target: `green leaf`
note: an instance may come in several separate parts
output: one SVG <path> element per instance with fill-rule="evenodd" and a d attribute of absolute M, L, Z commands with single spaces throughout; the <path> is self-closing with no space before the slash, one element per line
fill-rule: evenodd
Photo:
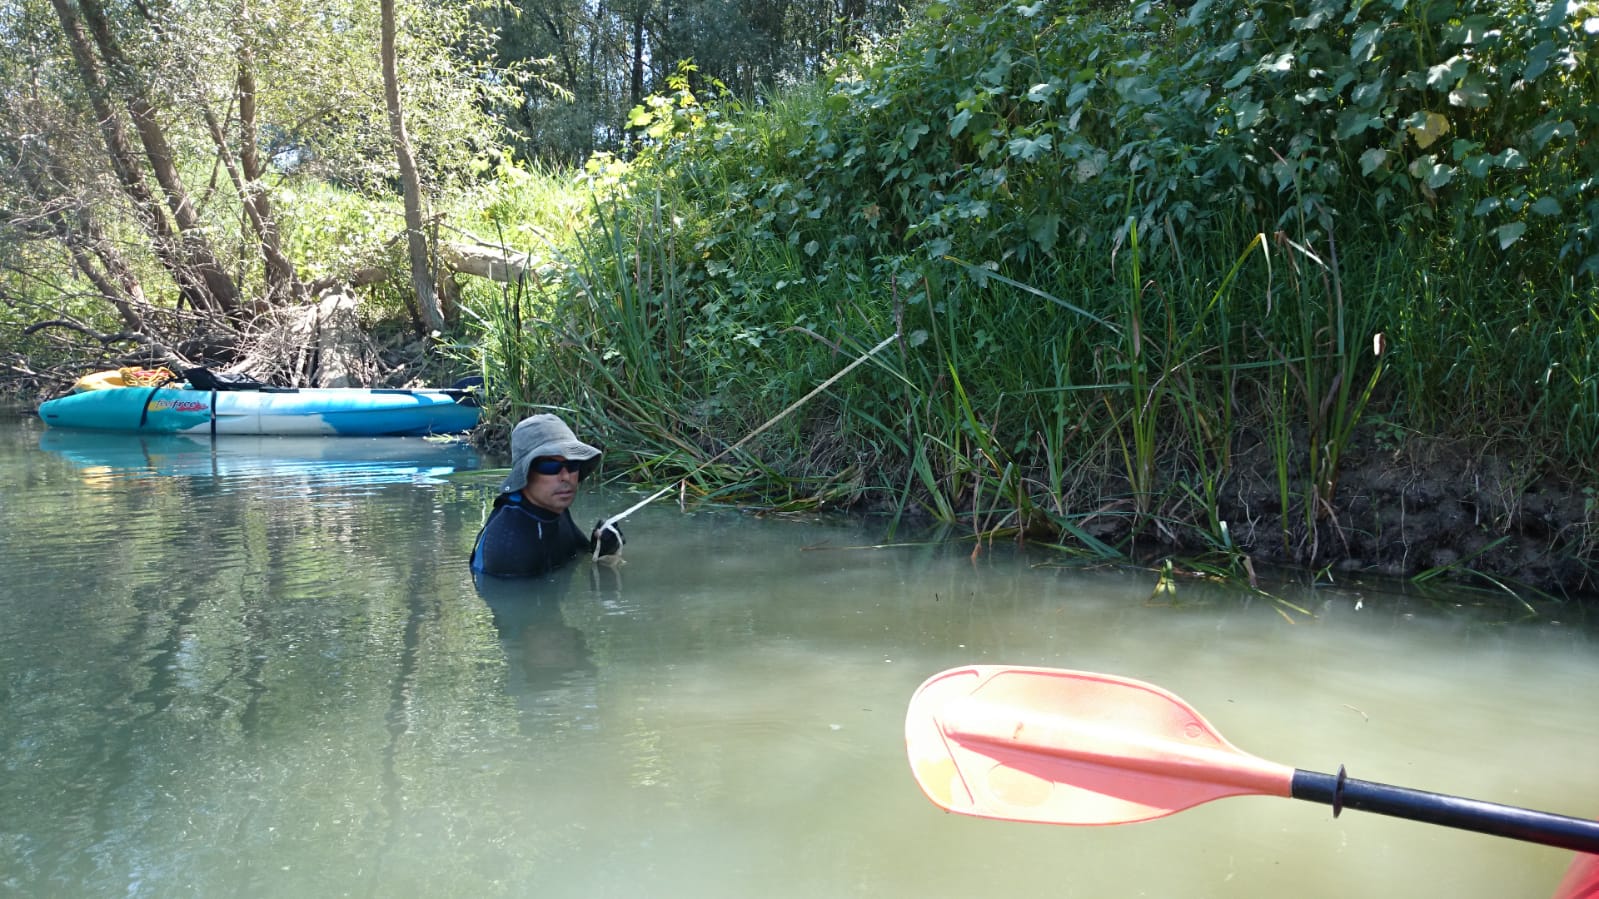
<path fill-rule="evenodd" d="M 1161 105 L 1163 99 L 1159 89 L 1149 84 L 1147 78 L 1141 75 L 1117 79 L 1114 86 L 1119 95 L 1134 103 L 1144 106 L 1152 106 Z"/>
<path fill-rule="evenodd" d="M 1575 127 L 1571 122 L 1563 120 L 1549 121 L 1545 120 L 1533 128 L 1531 135 L 1535 146 L 1541 150 L 1555 137 L 1568 138 L 1575 134 Z"/>
<path fill-rule="evenodd" d="M 1429 67 L 1426 82 L 1428 87 L 1439 90 L 1450 84 L 1455 83 L 1463 78 L 1469 64 L 1465 58 L 1457 55 L 1443 63 Z"/>
<path fill-rule="evenodd" d="M 1325 24 L 1327 18 L 1325 10 L 1312 9 L 1308 15 L 1291 19 L 1289 25 L 1290 29 L 1301 31 L 1313 31 Z"/>
<path fill-rule="evenodd" d="M 1531 211 L 1539 215 L 1547 217 L 1558 216 L 1563 212 L 1562 206 L 1556 198 L 1549 196 L 1544 196 L 1531 205 Z"/>
<path fill-rule="evenodd" d="M 1502 23 L 1494 17 L 1484 14 L 1475 14 L 1467 17 L 1457 25 L 1445 29 L 1445 33 L 1450 41 L 1468 46 L 1482 43 L 1493 38 L 1499 33 Z"/>
<path fill-rule="evenodd" d="M 1251 100 L 1244 100 L 1237 103 L 1235 107 L 1235 119 L 1240 129 L 1247 129 L 1252 127 L 1263 119 L 1264 106 L 1259 102 Z"/>
<path fill-rule="evenodd" d="M 1447 185 L 1452 179 L 1455 171 L 1454 167 L 1438 162 L 1435 156 L 1430 154 L 1413 160 L 1409 167 L 1409 171 L 1412 176 L 1422 181 L 1429 187 L 1435 189 Z"/>
<path fill-rule="evenodd" d="M 998 54 L 991 67 L 978 73 L 978 79 L 983 82 L 995 85 L 1003 84 L 1014 65 L 1007 52 L 1002 51 Z"/>
<path fill-rule="evenodd" d="M 1517 148 L 1508 147 L 1494 157 L 1495 164 L 1502 169 L 1511 170 L 1518 170 L 1526 168 L 1528 164 L 1525 156 Z"/>
<path fill-rule="evenodd" d="M 1386 92 L 1386 85 L 1379 79 L 1375 81 L 1363 83 L 1355 87 L 1351 94 L 1351 101 L 1361 107 L 1370 108 L 1380 104 Z"/>
<path fill-rule="evenodd" d="M 1047 133 L 1036 138 L 1017 138 L 1010 141 L 1007 145 L 1010 155 L 1015 158 L 1019 158 L 1025 161 L 1032 161 L 1052 148 L 1052 136 Z"/>
<path fill-rule="evenodd" d="M 959 136 L 965 129 L 971 118 L 971 113 L 969 109 L 962 109 L 953 117 L 949 126 L 948 133 L 949 137 L 954 138 Z"/>
<path fill-rule="evenodd" d="M 1450 91 L 1448 95 L 1450 105 L 1474 109 L 1485 109 L 1491 105 L 1492 99 L 1485 80 L 1478 73 L 1471 73 L 1465 77 L 1455 89 Z"/>
<path fill-rule="evenodd" d="M 1535 80 L 1548 70 L 1551 59 L 1555 54 L 1557 49 L 1552 41 L 1546 40 L 1533 47 L 1527 54 L 1527 60 L 1522 76 L 1529 81 Z M 1562 4 L 1553 4 L 1553 8 L 1557 8 Z"/>
<path fill-rule="evenodd" d="M 1258 67 L 1259 71 L 1280 74 L 1292 71 L 1295 60 L 1295 54 L 1291 51 L 1280 53 L 1274 60 L 1268 61 L 1262 60 Z"/>
<path fill-rule="evenodd" d="M 921 136 L 925 135 L 931 130 L 926 123 L 917 121 L 906 125 L 901 131 L 901 138 L 907 151 L 914 150 Z"/>
<path fill-rule="evenodd" d="M 1369 129 L 1381 128 L 1382 122 L 1380 118 L 1356 109 L 1349 109 L 1339 114 L 1335 134 L 1339 140 L 1344 140 L 1355 136 Z"/>
<path fill-rule="evenodd" d="M 1034 216 L 1029 220 L 1028 227 L 1029 236 L 1040 248 L 1046 252 L 1052 251 L 1057 241 L 1061 216 L 1056 213 L 1048 213 Z"/>
<path fill-rule="evenodd" d="M 1520 238 L 1526 229 L 1526 224 L 1522 222 L 1511 222 L 1494 229 L 1492 233 L 1496 234 L 1501 250 L 1506 249 Z"/>
<path fill-rule="evenodd" d="M 1372 22 L 1361 26 L 1356 32 L 1350 44 L 1350 59 L 1358 65 L 1372 59 L 1383 28 L 1380 23 Z"/>
<path fill-rule="evenodd" d="M 1387 150 L 1380 148 L 1372 148 L 1364 152 L 1360 157 L 1362 174 L 1369 176 L 1374 172 L 1386 168 L 1389 154 Z"/>

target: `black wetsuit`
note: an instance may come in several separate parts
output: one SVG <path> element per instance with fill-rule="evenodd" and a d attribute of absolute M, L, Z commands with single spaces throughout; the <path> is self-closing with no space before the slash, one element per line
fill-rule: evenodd
<path fill-rule="evenodd" d="M 558 514 L 529 504 L 519 492 L 496 497 L 494 508 L 478 537 L 471 559 L 471 568 L 476 573 L 505 577 L 534 576 L 547 573 L 563 565 L 579 553 L 591 551 L 591 542 L 577 527 L 568 510 Z"/>

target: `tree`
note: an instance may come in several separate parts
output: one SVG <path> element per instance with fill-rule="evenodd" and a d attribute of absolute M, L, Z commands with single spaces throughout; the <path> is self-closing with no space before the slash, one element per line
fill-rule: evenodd
<path fill-rule="evenodd" d="M 238 311 L 238 290 L 211 247 L 177 165 L 174 153 L 150 96 L 146 92 L 135 63 L 123 51 L 98 0 L 51 0 L 86 96 L 99 125 L 109 163 L 155 245 L 156 251 L 194 307 L 233 316 Z M 142 148 L 142 157 L 134 148 L 127 129 L 131 125 Z"/>
<path fill-rule="evenodd" d="M 470 182 L 476 159 L 499 152 L 501 130 L 488 114 L 516 94 L 512 84 L 486 67 L 489 34 L 471 17 L 484 0 L 389 0 L 394 29 L 385 35 L 380 8 L 355 0 L 229 0 L 208 5 L 144 0 L 0 0 L 0 278 L 0 293 L 9 301 L 26 294 L 37 303 L 53 291 L 62 303 L 39 314 L 46 319 L 65 309 L 100 330 L 221 329 L 243 334 L 262 313 L 303 300 L 385 263 L 385 246 L 399 234 L 421 234 L 422 188 L 446 192 Z M 359 195 L 376 214 L 355 238 L 322 227 L 325 210 L 299 196 L 326 197 L 330 183 L 338 196 Z M 407 221 L 385 211 L 404 183 Z M 438 328 L 437 304 L 423 297 L 418 313 Z M 79 303 L 86 280 L 92 300 L 117 322 Z M 404 94 L 385 91 L 385 61 L 391 83 L 407 85 Z M 410 153 L 397 153 L 395 133 L 405 137 Z M 186 309 L 187 324 L 166 313 Z"/>
<path fill-rule="evenodd" d="M 444 328 L 444 319 L 440 310 L 431 267 L 422 211 L 422 191 L 415 161 L 406 131 L 401 101 L 396 59 L 394 0 L 381 0 L 381 54 L 385 101 L 402 185 L 408 256 L 412 283 L 420 313 L 426 327 L 435 331 Z"/>
<path fill-rule="evenodd" d="M 543 88 L 529 89 L 525 104 L 509 113 L 508 123 L 520 148 L 534 158 L 564 162 L 580 161 L 597 149 L 618 150 L 625 143 L 627 113 L 648 94 L 661 92 L 680 63 L 691 61 L 696 68 L 695 89 L 712 82 L 724 84 L 740 99 L 752 101 L 774 87 L 818 76 L 834 56 L 855 49 L 860 40 L 887 35 L 915 3 L 902 0 L 597 0 L 514 0 L 513 15 L 496 11 L 491 21 L 498 35 L 495 51 L 498 64 L 509 69 L 543 62 L 542 72 L 565 92 L 561 95 Z"/>

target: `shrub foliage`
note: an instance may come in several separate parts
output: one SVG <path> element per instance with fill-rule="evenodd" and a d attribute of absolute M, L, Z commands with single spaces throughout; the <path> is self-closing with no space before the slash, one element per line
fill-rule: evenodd
<path fill-rule="evenodd" d="M 1119 537 L 1153 536 L 1232 549 L 1222 499 L 1242 445 L 1271 447 L 1285 554 L 1301 562 L 1325 558 L 1343 454 L 1356 440 L 1516 435 L 1535 457 L 1593 479 L 1591 448 L 1599 442 L 1599 149 L 1593 142 L 1599 108 L 1599 6 L 1483 0 L 1202 0 L 1190 6 L 937 2 L 897 38 L 838 61 L 824 81 L 749 104 L 694 93 L 687 70 L 631 116 L 641 140 L 636 158 L 591 160 L 585 182 L 595 196 L 590 225 L 546 248 L 562 264 L 540 285 L 537 327 L 519 327 L 520 352 L 557 360 L 547 381 L 526 381 L 527 395 L 559 396 L 647 439 L 640 465 L 692 469 L 891 332 L 898 346 L 812 407 L 745 456 L 774 492 L 813 501 L 881 494 L 900 510 L 916 505 L 978 529 L 1049 529 L 1105 553 Z"/>

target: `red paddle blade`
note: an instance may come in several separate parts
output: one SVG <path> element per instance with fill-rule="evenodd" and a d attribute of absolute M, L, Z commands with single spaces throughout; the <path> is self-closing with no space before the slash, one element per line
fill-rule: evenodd
<path fill-rule="evenodd" d="M 1022 822 L 1098 825 L 1138 822 L 1166 816 L 1214 799 L 1249 794 L 1289 797 L 1294 769 L 1258 759 L 1232 746 L 1199 713 L 1175 695 L 1144 682 L 1102 674 L 1056 669 L 969 665 L 930 677 L 914 694 L 907 713 L 906 740 L 911 770 L 922 789 L 935 804 L 958 813 Z"/>

